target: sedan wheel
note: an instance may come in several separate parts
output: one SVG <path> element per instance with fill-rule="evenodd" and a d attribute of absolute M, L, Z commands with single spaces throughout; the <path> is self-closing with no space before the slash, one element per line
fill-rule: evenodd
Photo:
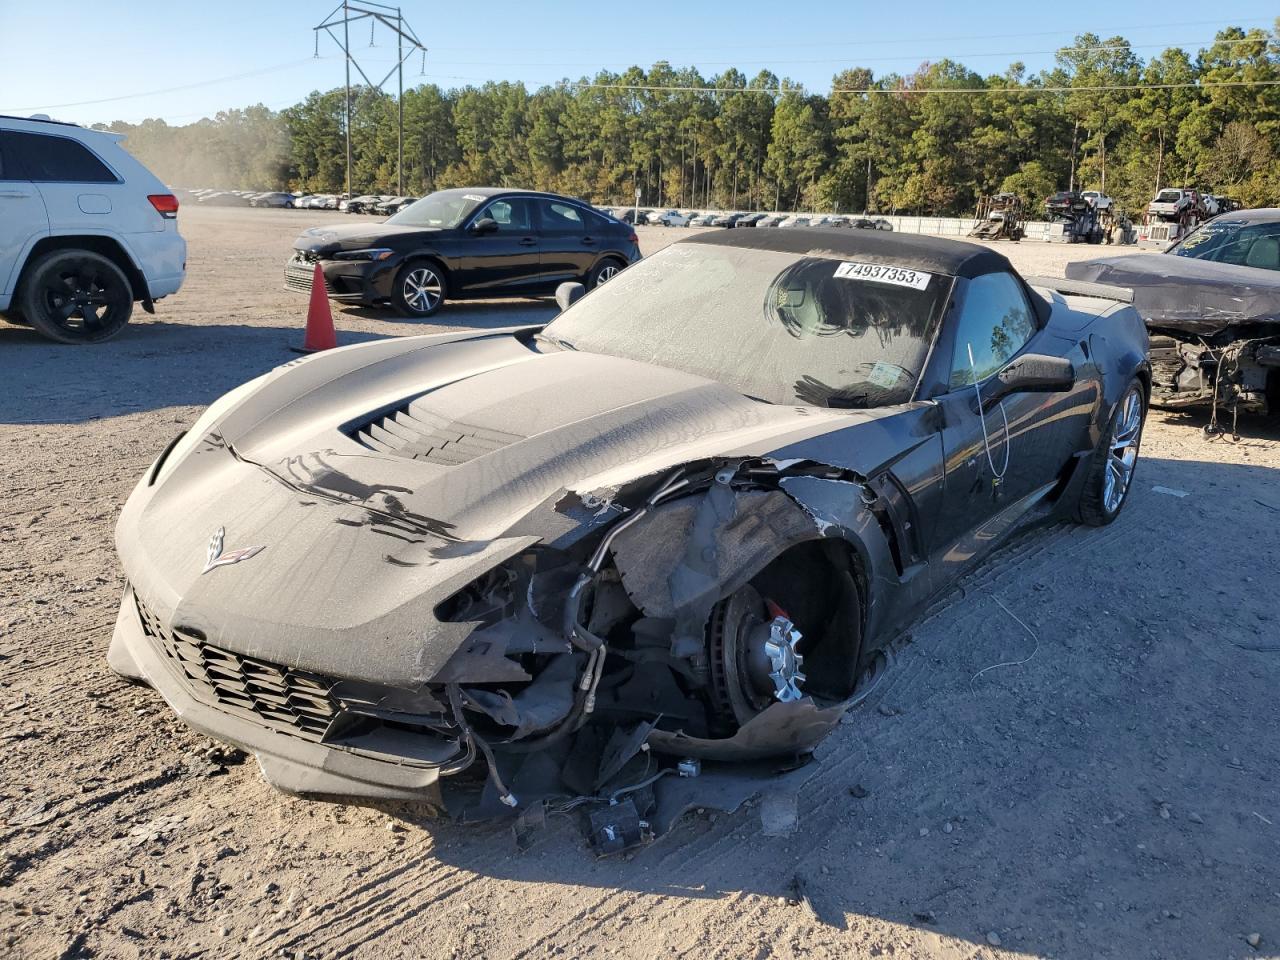
<path fill-rule="evenodd" d="M 1144 391 L 1138 381 L 1133 381 L 1116 407 L 1107 428 L 1091 461 L 1081 494 L 1078 518 L 1085 523 L 1098 526 L 1110 523 L 1118 516 L 1130 493 L 1138 458 L 1146 411 Z"/>
<path fill-rule="evenodd" d="M 592 271 L 588 287 L 593 289 L 607 282 L 617 275 L 622 270 L 622 266 L 616 261 L 612 260 L 605 260 Z"/>
<path fill-rule="evenodd" d="M 445 298 L 446 286 L 443 277 L 437 268 L 429 264 L 419 262 L 407 265 L 396 277 L 393 295 L 396 307 L 404 315 L 414 317 L 427 317 L 439 310 Z"/>

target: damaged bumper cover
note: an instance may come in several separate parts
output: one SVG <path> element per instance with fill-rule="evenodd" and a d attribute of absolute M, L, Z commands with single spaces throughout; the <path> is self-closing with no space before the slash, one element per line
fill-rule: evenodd
<path fill-rule="evenodd" d="M 266 780 L 279 790 L 297 795 L 428 802 L 439 806 L 439 768 L 458 753 L 456 744 L 404 737 L 396 745 L 376 736 L 354 736 L 343 742 L 314 742 L 285 732 L 258 719 L 229 710 L 214 697 L 202 697 L 174 657 L 167 655 L 154 635 L 149 635 L 132 588 L 125 591 L 108 655 L 108 663 L 117 674 L 153 687 L 184 722 L 203 734 L 253 753 Z"/>

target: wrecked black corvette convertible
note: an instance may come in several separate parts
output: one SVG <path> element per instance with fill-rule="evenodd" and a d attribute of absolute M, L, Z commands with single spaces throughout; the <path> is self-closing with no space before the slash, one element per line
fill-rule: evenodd
<path fill-rule="evenodd" d="M 1220 409 L 1234 415 L 1242 411 L 1280 416 L 1280 208 L 1238 211 L 1211 219 L 1161 254 L 1119 256 L 1069 264 L 1065 270 L 1068 278 L 1122 285 L 1133 290 L 1133 304 L 1151 333 L 1152 403 L 1167 408 L 1212 407 L 1215 417 Z"/>
<path fill-rule="evenodd" d="M 254 753 L 267 780 L 290 793 L 440 802 L 441 785 L 471 784 L 482 808 L 523 807 L 547 797 L 612 797 L 667 771 L 695 774 L 704 762 L 804 756 L 883 672 L 885 649 L 899 628 L 1018 523 L 1054 515 L 1107 524 L 1125 504 L 1141 438 L 1149 380 L 1143 324 L 1115 289 L 1057 281 L 1058 289 L 1028 286 L 998 253 L 968 244 L 895 234 L 796 230 L 720 232 L 676 243 L 570 305 L 551 325 L 385 340 L 315 355 L 277 369 L 223 397 L 159 457 L 127 501 L 116 538 L 128 582 L 108 660 L 118 674 L 152 685 L 190 725 Z"/>

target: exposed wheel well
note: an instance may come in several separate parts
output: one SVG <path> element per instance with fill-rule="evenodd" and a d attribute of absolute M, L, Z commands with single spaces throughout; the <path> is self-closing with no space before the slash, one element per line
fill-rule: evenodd
<path fill-rule="evenodd" d="M 852 545 L 833 538 L 808 540 L 790 547 L 773 560 L 750 581 L 761 594 L 777 603 L 793 620 L 805 638 L 801 646 L 809 679 L 807 690 L 827 699 L 842 700 L 852 695 L 861 671 L 866 610 L 866 581 Z"/>
<path fill-rule="evenodd" d="M 149 289 L 144 277 L 122 246 L 113 238 L 93 235 L 47 236 L 37 242 L 26 259 L 14 291 L 13 301 L 17 303 L 25 280 L 32 264 L 45 254 L 59 250 L 86 250 L 102 255 L 117 265 L 124 273 L 129 282 L 135 301 L 150 302 Z"/>

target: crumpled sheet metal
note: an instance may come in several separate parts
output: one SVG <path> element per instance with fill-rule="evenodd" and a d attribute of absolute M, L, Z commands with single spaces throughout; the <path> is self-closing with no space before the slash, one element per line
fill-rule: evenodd
<path fill-rule="evenodd" d="M 1065 271 L 1067 278 L 1107 283 L 1130 288 L 1134 291 L 1134 307 L 1149 326 L 1190 334 L 1210 335 L 1234 324 L 1271 321 L 1280 324 L 1280 271 L 1226 264 L 1167 254 L 1149 254 L 1118 257 L 1068 264 Z"/>
<path fill-rule="evenodd" d="M 733 737 L 722 739 L 707 739 L 688 736 L 682 733 L 654 730 L 649 734 L 648 742 L 653 749 L 671 755 L 713 760 L 742 761 L 760 760 L 809 752 L 838 725 L 847 708 L 844 703 L 829 707 L 819 707 L 810 697 L 788 703 L 776 702 L 740 727 Z"/>
<path fill-rule="evenodd" d="M 530 684 L 513 697 L 505 692 L 474 688 L 463 688 L 464 695 L 471 704 L 501 725 L 514 728 L 513 737 L 517 739 L 552 728 L 568 716 L 574 701 L 574 688 L 580 669 L 580 656 L 564 655 L 553 659 Z"/>
<path fill-rule="evenodd" d="M 619 534 L 612 544 L 613 558 L 629 596 L 647 617 L 674 619 L 683 608 L 710 606 L 723 595 L 742 584 L 787 547 L 820 535 L 813 520 L 781 491 L 733 491 L 719 483 L 704 495 L 678 499 L 654 508 L 648 517 Z"/>

